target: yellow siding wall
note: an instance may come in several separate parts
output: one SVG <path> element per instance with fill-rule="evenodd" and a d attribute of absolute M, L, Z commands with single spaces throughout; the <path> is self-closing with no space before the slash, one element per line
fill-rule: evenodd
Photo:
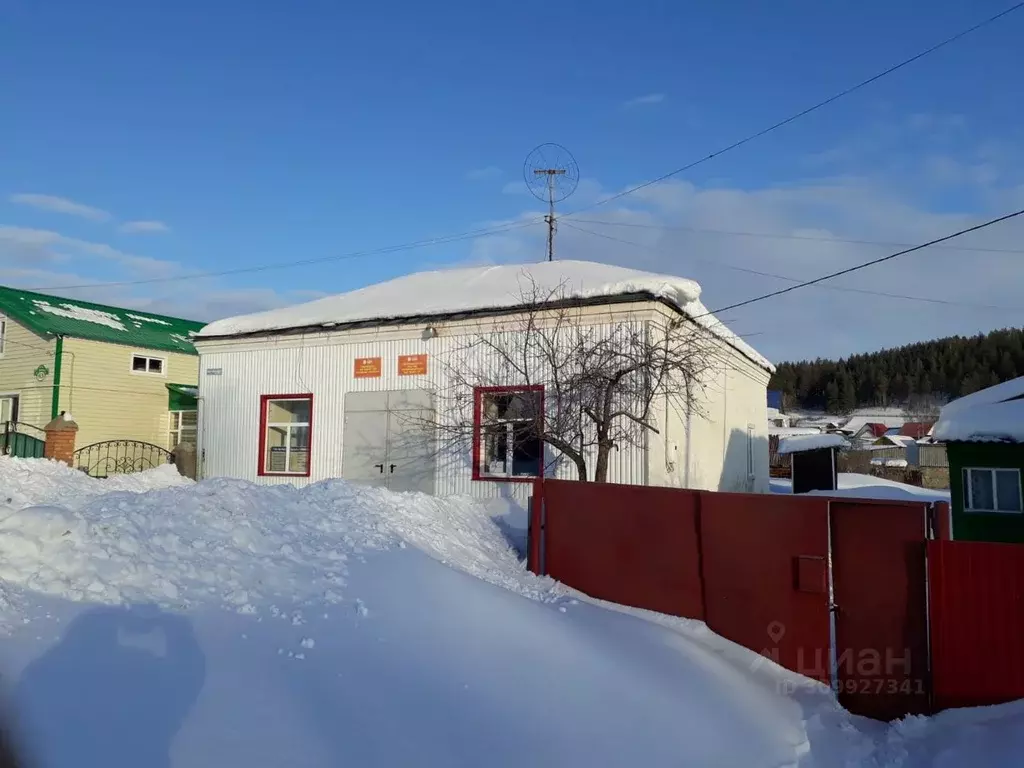
<path fill-rule="evenodd" d="M 42 428 L 50 421 L 52 400 L 52 384 L 54 369 L 54 353 L 55 341 L 38 335 L 7 317 L 4 351 L 0 361 L 0 393 L 20 395 L 19 421 Z M 35 377 L 34 371 L 43 364 L 50 373 L 40 381 Z"/>
<path fill-rule="evenodd" d="M 195 385 L 198 380 L 198 356 L 150 350 L 102 342 L 65 338 L 63 349 L 63 363 L 60 391 L 60 409 L 71 413 L 80 428 L 75 445 L 80 448 L 95 442 L 117 439 L 132 439 L 153 443 L 169 449 L 168 383 Z M 165 362 L 165 375 L 131 373 L 131 358 L 136 353 L 163 358 Z"/>

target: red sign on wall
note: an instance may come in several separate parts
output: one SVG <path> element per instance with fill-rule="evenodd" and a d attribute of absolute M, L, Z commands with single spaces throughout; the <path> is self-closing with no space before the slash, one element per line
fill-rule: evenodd
<path fill-rule="evenodd" d="M 368 358 L 357 358 L 354 362 L 354 378 L 376 378 L 381 376 L 382 370 L 381 357 L 370 357 Z"/>
<path fill-rule="evenodd" d="M 418 355 L 401 355 L 398 359 L 398 375 L 405 376 L 426 375 L 427 371 L 427 354 L 420 354 Z"/>

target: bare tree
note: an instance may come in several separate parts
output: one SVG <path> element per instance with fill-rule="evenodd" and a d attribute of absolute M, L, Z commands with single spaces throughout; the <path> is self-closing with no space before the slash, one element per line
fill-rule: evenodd
<path fill-rule="evenodd" d="M 530 281 L 520 289 L 521 306 L 506 319 L 490 322 L 477 332 L 460 338 L 439 362 L 443 383 L 434 394 L 438 413 L 432 426 L 444 448 L 463 456 L 476 441 L 484 456 L 509 465 L 517 455 L 524 464 L 536 463 L 532 474 L 545 470 L 543 444 L 553 449 L 555 462 L 563 458 L 573 464 L 581 481 L 607 482 L 611 452 L 626 446 L 644 445 L 646 435 L 659 433 L 658 414 L 673 405 L 697 415 L 704 415 L 695 391 L 703 388 L 715 361 L 715 340 L 707 329 L 683 317 L 669 318 L 660 313 L 610 309 L 597 316 L 570 298 L 564 284 L 550 291 Z"/>

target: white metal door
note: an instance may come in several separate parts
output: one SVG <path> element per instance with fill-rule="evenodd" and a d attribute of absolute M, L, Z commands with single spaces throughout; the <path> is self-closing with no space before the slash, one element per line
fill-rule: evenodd
<path fill-rule="evenodd" d="M 400 410 L 388 412 L 388 454 L 386 471 L 388 475 L 388 488 L 398 491 L 415 491 L 430 494 L 434 493 L 436 443 L 432 426 L 434 410 Z"/>
<path fill-rule="evenodd" d="M 387 485 L 386 465 L 387 461 L 387 411 L 346 411 L 343 438 L 342 477 L 349 481 L 373 485 Z"/>

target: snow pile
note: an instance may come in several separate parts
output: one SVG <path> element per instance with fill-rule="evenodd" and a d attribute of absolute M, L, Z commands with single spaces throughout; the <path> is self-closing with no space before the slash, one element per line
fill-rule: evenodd
<path fill-rule="evenodd" d="M 905 468 L 909 465 L 907 459 L 893 458 L 884 458 L 875 458 L 871 459 L 871 464 L 875 466 L 879 466 L 901 468 Z"/>
<path fill-rule="evenodd" d="M 113 314 L 96 309 L 70 304 L 63 304 L 55 306 L 44 300 L 33 300 L 33 304 L 40 310 L 55 315 L 79 321 L 84 321 L 106 326 L 121 331 L 127 330 L 119 318 Z"/>
<path fill-rule="evenodd" d="M 50 462 L 8 460 L 2 470 L 12 478 L 6 507 L 0 507 L 0 580 L 44 594 L 106 603 L 149 602 L 175 607 L 214 602 L 251 614 L 275 601 L 340 603 L 350 558 L 407 542 L 482 579 L 543 599 L 551 582 L 524 578 L 524 568 L 509 552 L 509 545 L 481 506 L 472 500 L 394 494 L 333 481 L 298 489 L 286 485 L 264 488 L 240 481 L 212 480 L 197 484 L 171 481 L 168 468 L 101 482 L 54 468 Z M 98 485 L 110 491 L 165 487 L 143 494 L 119 492 L 98 494 Z"/>
<path fill-rule="evenodd" d="M 821 429 L 814 427 L 779 427 L 769 424 L 768 431 L 768 435 L 776 435 L 780 437 L 807 435 L 814 435 L 821 434 Z"/>
<path fill-rule="evenodd" d="M 164 469 L 121 479 L 122 488 L 102 496 L 95 487 L 113 487 L 41 461 L 10 460 L 0 463 L 0 488 L 16 483 L 26 506 L 7 505 L 0 518 L 0 578 L 20 599 L 0 607 L 10 631 L 0 645 L 0 667 L 12 697 L 25 750 L 45 768 L 231 765 L 330 768 L 337 766 L 726 766 L 814 768 L 1017 765 L 1024 747 L 1024 706 L 1020 703 L 912 718 L 888 725 L 849 715 L 828 689 L 711 633 L 704 624 L 586 600 L 526 572 L 478 501 L 445 499 L 323 482 L 305 488 L 257 486 L 238 481 L 172 482 Z"/>
<path fill-rule="evenodd" d="M 840 434 L 798 434 L 784 437 L 779 441 L 778 453 L 781 455 L 828 448 L 846 449 L 850 447 L 850 443 Z"/>
<path fill-rule="evenodd" d="M 1011 442 L 1024 442 L 1024 377 L 1020 377 L 977 392 L 954 401 L 943 407 L 938 421 L 933 427 L 931 436 L 938 441 Z"/>
<path fill-rule="evenodd" d="M 171 323 L 161 319 L 154 317 L 139 315 L 128 312 L 126 315 L 133 320 L 142 323 L 150 323 L 169 327 Z"/>
<path fill-rule="evenodd" d="M 721 338 L 762 367 L 773 370 L 772 364 L 710 314 L 700 300 L 701 287 L 692 280 L 596 263 L 570 260 L 564 261 L 482 267 L 417 273 L 349 292 L 290 307 L 219 320 L 208 325 L 199 333 L 199 338 L 245 334 L 306 327 L 328 327 L 352 322 L 385 321 L 446 315 L 477 310 L 512 308 L 524 305 L 524 299 L 538 295 L 555 299 L 583 299 L 640 294 L 667 301 L 693 320 Z"/>
<path fill-rule="evenodd" d="M 813 491 L 809 493 L 816 495 L 879 500 L 936 502 L 941 501 L 950 502 L 949 491 L 924 488 L 869 475 L 854 473 L 838 473 L 838 489 L 834 491 Z"/>
<path fill-rule="evenodd" d="M 182 485 L 191 485 L 192 481 L 180 475 L 174 465 L 169 464 L 134 474 L 115 475 L 103 480 L 93 478 L 60 462 L 44 459 L 23 459 L 0 456 L 0 520 L 13 510 L 32 505 L 68 504 L 76 507 L 90 499 L 114 491 L 136 493 Z"/>

